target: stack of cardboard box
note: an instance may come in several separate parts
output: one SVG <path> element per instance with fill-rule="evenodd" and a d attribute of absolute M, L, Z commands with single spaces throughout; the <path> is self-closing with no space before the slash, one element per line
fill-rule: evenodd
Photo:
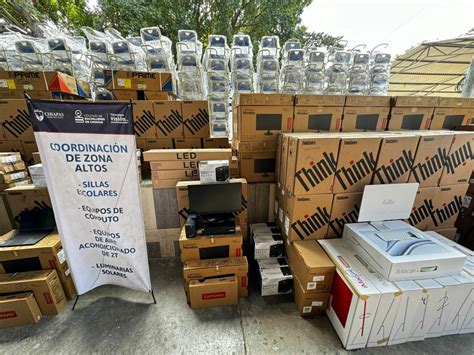
<path fill-rule="evenodd" d="M 388 127 L 388 130 L 392 131 L 407 130 L 425 130 L 430 128 L 432 116 L 433 116 L 434 108 L 438 105 L 439 97 L 424 97 L 402 96 L 395 98 L 394 105 L 391 110 L 391 115 Z"/>
<path fill-rule="evenodd" d="M 296 95 L 295 100 L 293 132 L 337 132 L 341 130 L 344 105 L 346 100 L 345 96 L 337 95 Z"/>
<path fill-rule="evenodd" d="M 152 183 L 154 188 L 175 188 L 177 183 L 183 180 L 195 180 L 199 179 L 199 161 L 210 160 L 227 160 L 231 163 L 232 153 L 231 149 L 154 149 L 146 151 L 143 155 L 145 161 L 149 162 L 152 174 Z"/>
<path fill-rule="evenodd" d="M 31 183 L 25 163 L 22 159 L 20 153 L 8 152 L 0 152 L 0 191 L 13 187 L 18 186 L 26 185 Z"/>
<path fill-rule="evenodd" d="M 390 109 L 390 97 L 384 96 L 347 96 L 344 109 L 344 114 L 342 122 L 342 131 L 345 132 L 372 131 L 384 131 L 388 124 Z"/>
<path fill-rule="evenodd" d="M 251 183 L 256 182 L 271 182 L 275 181 L 276 144 L 278 133 L 287 132 L 291 132 L 293 123 L 293 96 L 289 94 L 239 94 L 234 101 L 233 106 L 233 139 L 232 143 L 238 157 L 241 176 Z"/>

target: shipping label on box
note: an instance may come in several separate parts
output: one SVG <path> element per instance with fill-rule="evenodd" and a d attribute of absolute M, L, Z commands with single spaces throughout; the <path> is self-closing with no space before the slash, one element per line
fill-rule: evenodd
<path fill-rule="evenodd" d="M 290 241 L 305 240 L 313 240 L 326 238 L 330 217 L 333 194 L 318 194 L 320 195 L 296 196 L 288 197 L 284 223 L 284 232 Z"/>
<path fill-rule="evenodd" d="M 388 107 L 346 107 L 344 109 L 344 115 L 342 123 L 342 131 L 345 132 L 368 131 L 384 131 L 387 125 L 390 108 Z"/>
<path fill-rule="evenodd" d="M 423 108 L 425 107 L 393 107 L 391 113 L 391 115 L 388 126 L 389 131 L 408 130 L 418 130 L 429 129 L 434 109 L 433 107 Z"/>
<path fill-rule="evenodd" d="M 435 108 L 432 121 L 430 126 L 430 130 L 440 130 L 445 129 L 450 130 L 454 130 L 461 126 L 467 125 L 471 124 L 474 116 L 474 109 L 470 108 L 445 108 L 439 107 Z"/>
<path fill-rule="evenodd" d="M 472 151 L 474 139 L 474 132 L 454 132 L 454 135 L 452 143 L 445 161 L 445 166 L 439 182 L 439 186 L 466 183 L 468 183 L 474 167 L 474 163 Z"/>
<path fill-rule="evenodd" d="M 208 138 L 210 134 L 209 124 L 209 120 L 208 101 L 201 100 L 203 101 L 182 101 L 182 113 L 184 129 L 184 138 Z"/>
<path fill-rule="evenodd" d="M 441 189 L 438 187 L 429 187 L 427 188 L 419 188 L 417 192 L 416 196 L 408 222 L 413 226 L 421 230 L 431 230 L 435 228 L 434 223 L 432 219 L 433 209 L 433 202 Z"/>
<path fill-rule="evenodd" d="M 468 188 L 468 184 L 444 186 L 439 188 L 439 192 L 434 198 L 433 203 L 432 220 L 435 227 L 434 229 L 449 228 L 453 227 L 462 206 L 462 202 Z"/>
<path fill-rule="evenodd" d="M 328 301 L 329 297 L 329 292 L 308 293 L 310 294 L 305 293 L 300 281 L 295 276 L 293 280 L 294 288 L 294 293 L 295 303 L 300 313 L 300 315 L 304 317 L 313 315 L 322 314 L 327 308 Z"/>
<path fill-rule="evenodd" d="M 133 105 L 134 127 L 135 135 L 139 138 L 157 138 L 156 122 L 154 110 L 153 103 L 152 101 L 143 101 L 139 100 L 137 101 L 133 101 Z"/>
<path fill-rule="evenodd" d="M 324 136 L 319 139 L 320 135 L 310 135 L 289 135 L 287 163 L 285 167 L 286 173 L 285 186 L 287 191 L 296 196 L 325 193 L 332 193 L 334 177 L 336 169 L 340 139 L 336 136 Z"/>
<path fill-rule="evenodd" d="M 156 125 L 157 137 L 160 138 L 184 138 L 183 121 L 182 110 L 180 101 L 154 101 L 154 109 Z"/>
<path fill-rule="evenodd" d="M 390 135 L 390 136 L 382 138 L 381 144 L 374 173 L 373 184 L 381 184 L 404 183 L 408 182 L 411 167 L 412 167 L 418 144 L 419 138 L 418 136 L 410 135 Z"/>
<path fill-rule="evenodd" d="M 344 226 L 347 223 L 357 223 L 362 197 L 362 192 L 350 193 L 334 194 L 331 213 L 327 235 L 327 238 L 338 238 L 342 237 Z"/>
<path fill-rule="evenodd" d="M 438 186 L 439 180 L 442 173 L 452 140 L 453 134 L 449 132 L 444 132 L 429 134 L 431 133 L 424 131 L 426 132 L 418 132 L 420 139 L 408 182 L 418 182 L 420 187 L 427 187 Z"/>
<path fill-rule="evenodd" d="M 34 140 L 34 135 L 32 126 L 29 119 L 29 115 L 25 99 L 19 100 L 0 100 L 0 122 L 7 140 Z"/>
<path fill-rule="evenodd" d="M 351 192 L 362 192 L 365 185 L 370 184 L 376 164 L 376 159 L 378 154 L 380 142 L 380 138 L 372 136 L 363 137 L 354 135 L 354 136 L 341 139 L 333 190 L 334 193 Z"/>
<path fill-rule="evenodd" d="M 295 107 L 294 121 L 293 126 L 293 132 L 337 132 L 341 130 L 342 123 L 343 107 Z"/>

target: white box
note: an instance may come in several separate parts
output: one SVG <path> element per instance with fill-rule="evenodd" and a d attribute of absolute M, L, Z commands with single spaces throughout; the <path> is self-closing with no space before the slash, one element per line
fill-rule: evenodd
<path fill-rule="evenodd" d="M 279 257 L 275 258 L 271 258 L 258 260 L 258 264 L 260 269 L 265 269 L 279 267 L 285 267 L 289 266 L 288 263 L 287 259 L 284 257 Z"/>
<path fill-rule="evenodd" d="M 456 289 L 454 296 L 450 301 L 451 305 L 450 310 L 443 333 L 445 335 L 458 334 L 463 326 L 465 322 L 470 322 L 467 319 L 474 317 L 473 311 L 474 305 L 474 278 L 465 272 L 463 272 L 459 275 L 453 276 L 460 284 Z"/>
<path fill-rule="evenodd" d="M 370 221 L 370 223 L 349 223 L 344 226 L 343 236 L 359 254 L 364 259 L 377 271 L 390 281 L 394 281 L 441 277 L 460 273 L 466 259 L 465 255 L 401 220 L 409 217 L 412 206 L 416 193 L 418 184 L 391 184 L 389 185 L 366 185 L 364 191 L 359 216 L 359 222 L 365 222 Z M 399 234 L 403 234 L 406 236 L 400 239 Z M 388 218 L 383 220 L 378 218 Z"/>
<path fill-rule="evenodd" d="M 292 293 L 293 277 L 289 267 L 287 266 L 282 267 L 278 266 L 271 268 L 261 268 L 259 265 L 259 270 L 261 281 L 261 295 L 266 296 L 284 294 Z"/>
<path fill-rule="evenodd" d="M 28 167 L 29 172 L 33 183 L 35 187 L 47 187 L 46 181 L 45 177 L 42 163 L 32 165 Z"/>
<path fill-rule="evenodd" d="M 433 279 L 425 279 L 421 280 L 414 280 L 422 289 L 422 294 L 419 300 L 419 305 L 416 309 L 409 334 L 406 340 L 407 342 L 412 341 L 420 341 L 424 340 L 429 328 L 429 324 L 431 324 L 437 313 L 436 308 L 439 299 L 443 298 L 444 292 L 444 287 L 438 283 Z"/>
<path fill-rule="evenodd" d="M 229 179 L 229 160 L 211 160 L 209 161 L 200 161 L 199 166 L 200 182 L 206 184 L 227 182 Z"/>
<path fill-rule="evenodd" d="M 471 283 L 471 288 L 466 296 L 465 301 L 459 314 L 463 315 L 464 313 L 464 318 L 460 329 L 458 333 L 460 334 L 473 333 L 474 331 L 474 287 Z M 472 279 L 472 277 L 469 278 Z"/>
<path fill-rule="evenodd" d="M 422 293 L 423 289 L 414 281 L 397 281 L 393 283 L 399 288 L 402 293 L 400 299 L 396 317 L 395 317 L 390 336 L 390 338 L 387 345 L 391 345 L 400 344 L 406 342 L 409 337 L 413 322 L 415 321 L 418 308 L 424 308 L 422 300 Z"/>
<path fill-rule="evenodd" d="M 260 234 L 252 234 L 252 246 L 254 259 L 258 260 L 270 258 L 275 258 L 283 255 L 284 244 L 281 234 L 266 234 L 268 235 Z"/>
<path fill-rule="evenodd" d="M 330 240 L 320 240 L 319 242 L 331 259 L 336 265 L 336 271 L 328 304 L 327 314 L 344 347 L 349 350 L 362 348 L 366 347 L 372 325 L 378 306 L 380 299 L 380 292 L 373 284 L 368 277 L 352 267 L 351 263 L 338 253 L 328 242 Z"/>

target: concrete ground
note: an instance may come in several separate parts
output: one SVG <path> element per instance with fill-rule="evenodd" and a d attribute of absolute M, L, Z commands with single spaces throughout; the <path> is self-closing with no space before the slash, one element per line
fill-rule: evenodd
<path fill-rule="evenodd" d="M 158 304 L 152 305 L 150 295 L 114 286 L 105 286 L 92 291 L 81 297 L 75 311 L 70 310 L 73 302 L 69 302 L 65 310 L 57 316 L 45 317 L 36 325 L 0 330 L 0 354 L 52 353 L 56 354 L 119 353 L 151 353 L 164 354 L 187 353 L 244 353 L 255 354 L 282 353 L 345 354 L 344 350 L 328 319 L 324 315 L 307 320 L 300 317 L 290 297 L 279 297 L 263 298 L 254 292 L 248 299 L 241 299 L 238 305 L 218 308 L 191 310 L 186 303 L 182 282 L 179 259 L 155 259 L 150 261 L 153 284 Z M 388 347 L 359 350 L 358 353 L 431 354 L 474 354 L 474 334 L 443 337 Z"/>

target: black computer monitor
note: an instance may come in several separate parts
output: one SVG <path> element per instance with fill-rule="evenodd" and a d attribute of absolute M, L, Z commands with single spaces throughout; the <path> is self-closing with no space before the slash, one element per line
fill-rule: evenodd
<path fill-rule="evenodd" d="M 331 128 L 332 114 L 316 114 L 314 115 L 309 115 L 308 118 L 308 129 L 312 130 L 323 131 L 330 131 Z"/>
<path fill-rule="evenodd" d="M 189 211 L 203 215 L 207 214 L 230 213 L 238 211 L 241 209 L 242 197 L 242 188 L 241 183 L 224 183 L 220 184 L 208 184 L 188 185 Z"/>
<path fill-rule="evenodd" d="M 257 173 L 263 174 L 274 173 L 275 171 L 276 160 L 274 159 L 255 159 L 254 162 L 254 172 Z"/>
<path fill-rule="evenodd" d="M 445 129 L 452 130 L 462 125 L 465 115 L 447 115 L 444 120 L 442 128 Z"/>
<path fill-rule="evenodd" d="M 424 116 L 423 114 L 410 114 L 408 115 L 404 115 L 402 119 L 401 128 L 401 129 L 408 130 L 417 130 L 421 129 L 421 126 Z"/>
<path fill-rule="evenodd" d="M 281 130 L 282 128 L 282 115 L 280 114 L 257 114 L 256 117 L 256 130 L 261 131 Z"/>
<path fill-rule="evenodd" d="M 367 130 L 376 130 L 379 117 L 379 114 L 361 114 L 356 116 L 356 123 L 355 127 L 356 129 Z"/>

